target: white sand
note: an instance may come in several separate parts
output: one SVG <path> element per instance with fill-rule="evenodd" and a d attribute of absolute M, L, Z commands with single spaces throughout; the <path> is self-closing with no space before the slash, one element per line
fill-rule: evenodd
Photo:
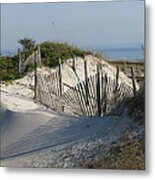
<path fill-rule="evenodd" d="M 46 162 L 43 167 L 48 167 L 48 163 L 52 164 L 60 158 L 59 153 L 66 153 L 71 149 L 79 148 L 82 152 L 86 147 L 90 148 L 90 153 L 92 146 L 94 149 L 94 142 L 96 142 L 96 147 L 98 146 L 97 144 L 110 144 L 114 141 L 118 141 L 120 136 L 121 132 L 129 126 L 132 122 L 131 120 L 124 118 L 109 116 L 103 118 L 91 117 L 81 117 L 81 118 L 70 116 L 45 112 L 45 111 L 30 111 L 20 113 L 11 111 L 9 114 L 5 108 L 2 112 L 4 117 L 6 112 L 7 114 L 4 120 L 8 121 L 8 125 L 3 134 L 2 144 L 1 151 L 1 158 L 7 158 L 1 161 L 2 165 L 6 166 L 31 166 L 32 162 L 35 162 L 32 167 L 37 167 L 42 161 Z"/>
<path fill-rule="evenodd" d="M 66 62 L 62 64 L 62 75 L 63 75 L 62 79 L 63 83 L 73 87 L 80 81 L 84 81 L 85 80 L 84 73 L 84 61 L 82 58 L 78 57 L 75 60 L 76 73 L 74 72 L 72 67 L 73 63 L 73 60 L 71 59 L 67 60 Z M 101 63 L 104 69 L 103 72 L 113 79 L 116 78 L 116 68 L 104 60 L 103 59 L 101 60 L 91 55 L 87 55 L 85 58 L 87 62 L 88 77 L 95 75 L 97 71 L 96 66 L 99 62 Z M 119 77 L 119 81 L 118 83 L 124 82 L 127 86 L 132 87 L 132 82 L 124 73 L 120 71 Z M 58 71 L 58 68 L 49 70 L 48 68 L 44 68 L 45 69 L 38 69 L 38 73 L 45 74 L 49 74 L 47 73 Z M 67 91 L 69 87 L 65 86 L 64 86 L 64 91 Z M 136 84 L 137 88 L 137 90 L 139 89 L 138 84 Z M 48 72 L 47 70 L 48 69 Z"/>
<path fill-rule="evenodd" d="M 106 145 L 110 144 L 114 141 L 118 141 L 120 136 L 121 132 L 132 124 L 132 120 L 121 117 L 113 116 L 101 117 L 103 118 L 95 117 L 76 117 L 58 113 L 47 110 L 44 107 L 37 104 L 30 99 L 26 99 L 23 97 L 18 96 L 14 97 L 12 94 L 3 92 L 2 95 L 1 122 L 1 130 L 2 134 L 1 139 L 1 158 L 7 158 L 1 161 L 2 166 L 33 167 L 72 167 L 76 164 L 79 165 L 73 160 L 69 160 L 72 161 L 72 165 L 66 165 L 66 161 L 62 156 L 71 158 L 69 151 L 80 160 L 80 158 L 83 159 L 83 155 L 86 159 L 89 154 L 94 154 L 98 151 L 97 147 L 101 145 Z"/>

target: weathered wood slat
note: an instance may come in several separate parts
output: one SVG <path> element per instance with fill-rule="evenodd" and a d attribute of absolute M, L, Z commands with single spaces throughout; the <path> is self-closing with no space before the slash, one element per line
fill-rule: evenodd
<path fill-rule="evenodd" d="M 84 116 L 85 115 L 85 112 L 84 112 L 83 105 L 82 105 L 82 102 L 80 97 L 80 95 L 78 91 L 77 85 L 75 88 L 76 91 L 75 92 L 76 92 L 76 97 L 77 97 L 78 101 L 77 101 L 80 106 L 81 112 L 80 114 Z M 82 114 L 81 113 L 82 113 Z"/>
<path fill-rule="evenodd" d="M 101 116 L 101 103 L 100 90 L 101 85 L 100 82 L 100 68 L 98 64 L 97 66 L 97 70 L 96 83 L 96 87 L 97 101 L 98 112 L 98 116 Z"/>
<path fill-rule="evenodd" d="M 126 97 L 132 96 L 133 90 L 128 86 L 124 83 L 119 83 L 119 69 L 117 69 L 115 78 L 111 78 L 106 74 L 104 73 L 104 69 L 101 69 L 100 65 L 97 66 L 97 74 L 88 77 L 87 70 L 87 64 L 84 65 L 85 77 L 84 81 L 81 81 L 74 87 L 64 84 L 62 84 L 62 78 L 59 77 L 63 74 L 60 66 L 56 72 L 45 75 L 38 75 L 37 80 L 38 81 L 36 89 L 36 99 L 38 100 L 47 106 L 51 108 L 59 111 L 63 111 L 63 109 L 69 110 L 71 113 L 79 115 L 88 116 L 102 116 L 110 112 L 112 108 L 122 101 Z M 64 93 L 63 86 L 67 86 L 68 90 Z"/>
<path fill-rule="evenodd" d="M 94 102 L 93 91 L 91 83 L 90 78 L 88 78 L 88 82 L 89 92 L 89 103 L 90 101 L 89 105 L 90 103 L 91 114 L 93 117 L 94 113 L 94 105 L 93 107 Z"/>
<path fill-rule="evenodd" d="M 61 59 L 59 59 L 59 71 L 58 69 L 59 75 L 58 74 L 59 82 L 59 96 L 62 96 L 63 92 L 63 88 L 62 77 L 61 62 Z"/>
<path fill-rule="evenodd" d="M 84 114 L 85 115 L 87 115 L 87 112 L 85 108 L 85 104 L 83 98 L 83 94 L 81 90 L 81 86 L 78 84 L 77 83 L 77 88 L 79 92 L 79 95 L 82 107 Z"/>
<path fill-rule="evenodd" d="M 131 67 L 131 74 L 132 78 L 133 90 L 134 96 L 136 96 L 136 85 L 135 74 L 134 69 L 135 68 Z"/>

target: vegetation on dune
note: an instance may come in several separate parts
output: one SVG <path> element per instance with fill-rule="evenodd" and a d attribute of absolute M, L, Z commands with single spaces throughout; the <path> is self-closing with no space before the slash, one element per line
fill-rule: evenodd
<path fill-rule="evenodd" d="M 129 116 L 135 118 L 133 119 L 139 122 L 144 123 L 145 121 L 145 87 L 142 87 L 137 93 L 135 97 L 129 100 L 128 107 L 128 112 Z"/>
<path fill-rule="evenodd" d="M 41 52 L 42 62 L 44 66 L 53 67 L 57 66 L 60 58 L 62 61 L 63 62 L 68 59 L 76 56 L 81 57 L 88 54 L 92 54 L 92 52 L 88 51 L 80 50 L 80 49 L 67 44 L 68 43 L 62 43 L 46 41 L 40 44 L 40 48 Z M 13 57 L 6 57 L 0 56 L 0 66 L 1 72 L 0 76 L 3 81 L 7 81 L 12 80 L 18 78 L 22 76 L 26 73 L 33 70 L 35 68 L 34 67 L 33 63 L 28 64 L 26 69 L 24 73 L 19 75 L 17 72 L 18 70 L 17 71 L 18 64 L 19 54 L 17 54 Z M 23 62 L 35 51 L 37 50 L 37 45 L 35 41 L 33 39 L 29 38 L 23 38 L 18 41 L 18 42 L 21 46 L 20 52 L 20 56 Z"/>
<path fill-rule="evenodd" d="M 136 140 L 126 144 L 113 147 L 106 153 L 106 155 L 97 160 L 92 160 L 91 164 L 87 164 L 84 168 L 103 169 L 121 169 L 140 170 L 144 170 L 145 168 L 145 145 L 144 140 L 140 140 L 136 141 Z"/>
<path fill-rule="evenodd" d="M 71 46 L 66 43 L 49 42 L 48 41 L 40 44 L 41 53 L 42 59 L 43 64 L 46 66 L 50 67 L 54 67 L 58 65 L 59 59 L 59 57 L 62 61 L 63 62 L 68 59 L 73 57 L 76 56 L 82 57 L 87 54 L 91 54 L 91 52 L 78 49 L 79 48 L 73 47 Z"/>
<path fill-rule="evenodd" d="M 6 57 L 0 56 L 0 77 L 2 81 L 10 81 L 14 79 L 15 79 L 16 75 L 16 58 L 14 57 L 15 58 L 10 57 Z"/>
<path fill-rule="evenodd" d="M 21 55 L 24 60 L 26 60 L 36 49 L 36 45 L 34 40 L 29 38 L 25 38 L 21 39 L 17 42 L 22 46 L 21 51 Z"/>
<path fill-rule="evenodd" d="M 15 79 L 19 78 L 23 75 L 21 73 L 19 76 L 18 71 L 18 59 L 19 54 L 16 54 L 16 55 L 12 57 L 13 56 L 0 56 L 0 77 L 2 81 L 11 81 Z M 21 55 L 23 60 L 27 60 L 25 59 L 34 52 L 36 48 L 35 41 L 31 39 L 27 38 L 22 38 L 24 39 L 21 39 L 17 42 L 22 45 L 21 51 Z M 30 63 L 26 69 L 26 72 L 23 73 L 34 70 L 33 69 L 33 65 L 31 64 Z"/>
<path fill-rule="evenodd" d="M 84 51 L 77 48 L 71 46 L 65 43 L 62 43 L 50 42 L 47 41 L 40 44 L 41 55 L 42 57 L 42 62 L 44 66 L 53 67 L 57 66 L 59 61 L 59 58 L 61 58 L 62 62 L 70 58 L 73 58 L 73 56 L 78 56 L 82 57 L 86 54 L 90 54 L 92 52 L 86 51 Z M 0 56 L 0 76 L 3 81 L 11 81 L 22 76 L 24 74 L 34 69 L 34 67 L 33 63 L 27 65 L 26 71 L 19 75 L 17 72 L 18 64 L 19 54 L 17 54 L 13 57 L 5 56 Z M 20 39 L 18 42 L 21 46 L 20 55 L 22 59 L 22 63 L 23 62 L 37 49 L 37 45 L 33 39 L 27 38 L 22 38 L 24 39 Z"/>
<path fill-rule="evenodd" d="M 141 170 L 145 169 L 145 145 L 144 140 L 138 140 L 140 141 L 135 141 L 128 143 L 124 145 L 121 145 L 117 147 L 110 150 L 106 155 L 104 159 L 104 168 L 115 169 L 128 169 Z"/>

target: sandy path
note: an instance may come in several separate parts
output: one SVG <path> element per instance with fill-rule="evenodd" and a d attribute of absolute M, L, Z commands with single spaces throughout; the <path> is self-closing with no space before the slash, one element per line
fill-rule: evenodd
<path fill-rule="evenodd" d="M 40 158 L 46 158 L 48 150 L 50 150 L 50 154 L 47 156 L 57 156 L 63 150 L 65 150 L 71 146 L 71 144 L 75 144 L 79 147 L 84 143 L 93 142 L 101 138 L 105 142 L 111 142 L 118 139 L 120 135 L 120 133 L 132 123 L 130 120 L 125 118 L 119 119 L 119 117 L 113 116 L 109 116 L 100 118 L 94 117 L 80 117 L 68 116 L 64 114 L 50 113 L 44 110 L 40 111 L 35 110 L 30 112 L 31 111 L 23 112 L 17 112 L 11 111 L 3 110 L 8 116 L 9 121 L 8 126 L 3 134 L 3 138 L 1 152 L 2 165 L 7 165 L 12 164 L 22 166 L 26 161 L 31 162 L 31 156 L 36 157 L 38 162 Z M 24 160 L 18 165 L 18 160 L 22 157 Z"/>

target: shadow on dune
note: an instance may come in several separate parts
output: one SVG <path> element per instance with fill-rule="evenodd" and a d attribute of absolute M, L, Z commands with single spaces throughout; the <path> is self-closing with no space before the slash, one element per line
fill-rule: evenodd
<path fill-rule="evenodd" d="M 83 140 L 86 141 L 89 139 L 92 141 L 101 137 L 107 137 L 108 129 L 113 127 L 115 136 L 119 136 L 120 130 L 124 128 L 129 125 L 125 120 L 120 121 L 120 129 L 115 127 L 118 120 L 116 116 L 98 117 L 80 117 L 68 116 L 64 114 L 56 114 L 48 116 L 45 112 L 32 112 L 22 113 L 10 111 L 4 108 L 2 112 L 3 119 L 2 122 L 2 127 L 3 131 L 2 138 L 2 142 L 1 159 L 6 159 L 16 157 L 21 155 L 28 154 L 35 152 L 52 147 L 57 147 L 61 145 L 65 146 L 68 144 Z M 5 126 L 7 123 L 7 129 Z"/>

